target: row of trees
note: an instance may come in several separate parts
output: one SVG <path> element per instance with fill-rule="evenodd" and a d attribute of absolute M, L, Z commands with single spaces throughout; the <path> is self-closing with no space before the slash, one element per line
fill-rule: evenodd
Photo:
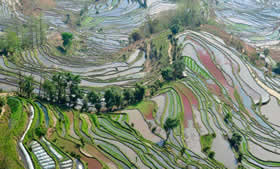
<path fill-rule="evenodd" d="M 0 38 L 0 54 L 7 55 L 5 56 L 13 55 L 15 52 L 30 48 L 34 48 L 34 46 L 44 44 L 46 41 L 46 32 L 47 26 L 44 24 L 41 16 L 37 17 L 31 17 L 28 19 L 23 23 L 21 23 L 21 21 L 16 20 L 14 24 L 4 31 L 4 33 Z"/>
<path fill-rule="evenodd" d="M 83 102 L 83 105 L 82 110 L 84 111 L 88 111 L 88 102 L 95 106 L 96 109 L 99 113 L 102 106 L 101 103 L 101 98 L 105 97 L 104 98 L 104 102 L 105 100 L 107 110 L 110 111 L 123 108 L 125 106 L 137 103 L 137 102 L 142 101 L 145 95 L 145 87 L 142 85 L 137 83 L 135 87 L 136 88 L 127 88 L 123 90 L 123 89 L 116 87 L 112 87 L 106 90 L 103 97 L 100 92 L 98 92 L 94 90 L 91 90 L 87 95 Z"/>
<path fill-rule="evenodd" d="M 75 107 L 77 104 L 78 99 L 84 98 L 83 97 L 83 92 L 79 85 L 80 85 L 81 81 L 80 77 L 79 75 L 75 75 L 69 72 L 57 72 L 52 76 L 51 80 L 46 79 L 43 84 L 42 86 L 44 93 L 44 97 L 52 102 L 56 102 L 60 104 L 67 104 L 71 107 Z"/>
<path fill-rule="evenodd" d="M 81 79 L 79 75 L 75 75 L 69 72 L 58 72 L 53 75 L 51 79 L 45 79 L 43 83 L 44 84 L 40 84 L 39 91 L 39 97 L 41 97 L 51 102 L 66 105 L 73 108 L 78 104 L 79 99 L 83 100 L 82 111 L 88 111 L 89 107 L 89 103 L 95 106 L 98 112 L 101 110 L 102 104 L 102 98 L 104 97 L 107 109 L 110 111 L 114 109 L 119 109 L 125 106 L 129 105 L 134 104 L 144 99 L 146 88 L 142 85 L 137 83 L 135 88 L 129 88 L 123 89 L 116 87 L 112 87 L 106 90 L 103 95 L 95 90 L 91 90 L 87 92 L 80 87 Z M 28 98 L 32 97 L 33 92 L 35 88 L 35 84 L 33 76 L 22 76 L 20 73 L 19 82 L 19 95 Z M 44 94 L 41 96 L 41 88 Z"/>

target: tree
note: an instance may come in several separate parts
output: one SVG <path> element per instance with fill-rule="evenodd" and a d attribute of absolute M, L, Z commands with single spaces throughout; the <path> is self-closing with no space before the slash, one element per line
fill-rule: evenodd
<path fill-rule="evenodd" d="M 186 150 L 185 146 L 184 148 L 183 146 L 182 149 L 180 151 L 180 155 L 183 156 Z"/>
<path fill-rule="evenodd" d="M 167 135 L 166 140 L 167 141 L 170 135 L 171 131 L 179 125 L 179 120 L 177 118 L 173 119 L 169 117 L 168 117 L 164 124 L 164 130 L 165 130 Z"/>
<path fill-rule="evenodd" d="M 173 63 L 172 67 L 173 65 L 173 74 L 175 78 L 182 78 L 183 76 L 183 71 L 184 71 L 186 66 L 185 63 L 184 59 L 179 59 L 181 60 L 177 60 Z"/>
<path fill-rule="evenodd" d="M 83 96 L 83 92 L 80 88 L 79 85 L 81 81 L 80 76 L 78 75 L 73 75 L 73 74 L 69 72 L 64 74 L 66 79 L 67 84 L 66 87 L 68 87 L 68 91 L 70 92 L 69 95 L 69 102 L 70 100 L 69 104 L 72 105 L 73 105 L 74 108 L 77 103 L 77 100 L 82 98 Z M 67 93 L 66 94 L 67 96 Z"/>
<path fill-rule="evenodd" d="M 83 100 L 83 104 L 81 108 L 81 111 L 84 112 L 88 112 L 89 107 L 88 106 L 88 102 L 87 98 L 84 98 Z"/>
<path fill-rule="evenodd" d="M 10 53 L 11 54 L 13 54 L 16 50 L 20 49 L 20 41 L 17 35 L 17 33 L 9 29 L 0 44 L 0 49 L 2 52 L 2 53 L 6 55 Z"/>
<path fill-rule="evenodd" d="M 170 28 L 170 29 L 172 33 L 173 35 L 174 33 L 174 35 L 178 33 L 180 28 L 179 24 L 173 24 Z"/>
<path fill-rule="evenodd" d="M 43 45 L 45 43 L 46 39 L 46 27 L 47 27 L 43 22 L 43 18 L 42 20 L 43 16 L 41 14 L 39 18 L 39 22 L 40 26 L 39 24 L 40 28 L 40 44 Z"/>
<path fill-rule="evenodd" d="M 210 159 L 214 159 L 215 153 L 216 152 L 211 151 L 208 155 L 208 156 Z"/>
<path fill-rule="evenodd" d="M 143 100 L 145 93 L 145 87 L 142 85 L 138 83 L 136 83 L 135 94 L 135 100 L 138 101 L 138 102 Z"/>
<path fill-rule="evenodd" d="M 135 103 L 135 100 L 134 93 L 133 89 L 129 88 L 128 88 L 124 90 L 124 99 L 128 105 Z"/>
<path fill-rule="evenodd" d="M 45 135 L 47 131 L 46 128 L 45 128 L 41 126 L 39 128 L 38 126 L 35 130 L 35 134 L 39 137 L 41 137 Z"/>
<path fill-rule="evenodd" d="M 158 89 L 162 87 L 163 85 L 161 81 L 160 80 L 156 80 L 154 84 L 155 88 Z"/>
<path fill-rule="evenodd" d="M 164 67 L 161 71 L 161 74 L 164 80 L 169 81 L 173 80 L 173 68 L 169 66 L 165 68 Z"/>
<path fill-rule="evenodd" d="M 81 90 L 79 86 L 75 86 L 70 88 L 70 92 L 69 99 L 70 97 L 69 102 L 70 106 L 75 107 L 77 104 L 78 99 L 79 99 L 83 98 L 84 92 L 83 94 L 82 88 Z"/>
<path fill-rule="evenodd" d="M 75 107 L 75 105 L 77 105 L 78 98 L 79 99 L 83 98 L 84 94 L 83 90 L 80 88 L 79 84 L 81 83 L 81 79 L 79 75 L 75 75 L 69 72 L 56 72 L 52 77 L 52 81 L 47 81 L 46 79 L 42 87 L 45 88 L 51 95 L 49 95 L 50 98 L 54 98 L 50 96 L 55 96 L 55 100 L 59 103 L 69 103 L 69 106 Z M 54 91 L 55 92 L 51 92 L 49 91 Z"/>
<path fill-rule="evenodd" d="M 240 151 L 238 155 L 237 161 L 241 163 L 243 159 L 243 155 Z"/>
<path fill-rule="evenodd" d="M 21 80 L 19 80 L 20 95 L 25 96 L 25 97 L 30 98 L 32 93 L 34 89 L 34 80 L 32 76 L 26 76 L 28 77 L 24 77 L 23 81 Z"/>
<path fill-rule="evenodd" d="M 132 41 L 137 41 L 142 39 L 142 38 L 141 34 L 137 31 L 134 31 L 131 35 L 130 39 L 134 40 Z"/>
<path fill-rule="evenodd" d="M 45 98 L 49 98 L 51 101 L 55 99 L 53 98 L 55 95 L 55 85 L 50 80 L 46 79 L 43 84 L 42 87 L 44 91 L 44 94 Z"/>
<path fill-rule="evenodd" d="M 64 32 L 60 35 L 62 36 L 63 44 L 64 47 L 71 47 L 72 44 L 73 34 L 68 32 Z"/>
<path fill-rule="evenodd" d="M 58 72 L 53 75 L 52 80 L 55 85 L 56 93 L 57 97 L 57 101 L 60 103 L 62 103 L 66 101 L 65 95 L 66 93 L 67 81 L 64 73 L 62 72 Z"/>
<path fill-rule="evenodd" d="M 65 24 L 71 23 L 71 21 L 70 14 L 66 14 L 66 17 Z"/>
<path fill-rule="evenodd" d="M 229 113 L 227 113 L 224 118 L 224 121 L 227 123 L 232 122 L 232 115 Z"/>
<path fill-rule="evenodd" d="M 97 111 L 97 112 L 101 112 L 100 111 L 102 107 L 101 103 L 97 103 L 96 102 L 95 107 Z"/>
<path fill-rule="evenodd" d="M 5 98 L 4 97 L 0 97 L 0 108 L 4 106 L 6 103 Z"/>
<path fill-rule="evenodd" d="M 110 110 L 112 110 L 113 106 L 119 107 L 121 104 L 122 98 L 122 94 L 120 90 L 116 88 L 111 88 L 105 91 L 104 99 L 105 97 L 106 107 Z"/>
<path fill-rule="evenodd" d="M 264 51 L 264 55 L 267 57 L 268 56 L 270 52 L 268 48 L 265 48 Z"/>
<path fill-rule="evenodd" d="M 88 93 L 87 97 L 90 103 L 93 104 L 99 103 L 101 98 L 100 99 L 100 94 L 93 90 L 92 90 Z"/>
<path fill-rule="evenodd" d="M 273 72 L 277 74 L 280 74 L 280 62 L 277 63 L 275 68 L 273 68 Z"/>
<path fill-rule="evenodd" d="M 237 152 L 239 150 L 239 146 L 240 146 L 242 140 L 242 136 L 238 133 L 233 133 L 232 138 L 229 140 L 232 147 L 234 147 Z"/>

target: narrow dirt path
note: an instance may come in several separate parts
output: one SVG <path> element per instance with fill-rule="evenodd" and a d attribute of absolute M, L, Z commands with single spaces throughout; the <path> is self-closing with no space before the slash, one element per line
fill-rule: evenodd
<path fill-rule="evenodd" d="M 2 109 L 2 111 L 0 113 L 0 120 L 1 118 L 4 114 L 5 110 L 6 112 L 7 106 L 3 106 Z"/>
<path fill-rule="evenodd" d="M 169 41 L 169 45 L 168 52 L 169 60 L 170 64 L 174 63 L 172 61 L 171 49 L 172 51 L 172 45 Z"/>

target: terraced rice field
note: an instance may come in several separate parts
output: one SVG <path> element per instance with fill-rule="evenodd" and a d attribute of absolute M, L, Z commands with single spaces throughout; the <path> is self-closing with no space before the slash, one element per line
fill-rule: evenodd
<path fill-rule="evenodd" d="M 242 136 L 241 149 L 243 156 L 242 164 L 250 168 L 279 168 L 279 128 L 277 119 L 275 119 L 279 105 L 276 97 L 270 94 L 276 87 L 277 78 L 266 81 L 267 77 L 242 58 L 239 53 L 227 46 L 211 34 L 202 32 L 187 31 L 177 36 L 179 41 L 183 46 L 182 55 L 185 56 L 187 77 L 182 80 L 165 85 L 159 95 L 140 103 L 128 110 L 124 110 L 120 113 L 98 114 L 81 114 L 74 110 L 69 111 L 53 106 L 37 102 L 32 104 L 35 110 L 33 122 L 27 136 L 31 136 L 34 128 L 40 124 L 46 125 L 50 131 L 46 137 L 35 141 L 25 141 L 23 145 L 32 147 L 31 158 L 37 167 L 45 168 L 46 166 L 63 168 L 72 167 L 79 164 L 85 168 L 91 168 L 95 165 L 98 169 L 103 167 L 116 168 L 182 168 L 189 166 L 207 168 L 237 168 L 238 153 L 230 145 L 228 140 L 236 131 Z M 167 119 L 175 117 L 179 118 L 179 125 L 172 130 L 168 139 L 164 130 L 164 124 Z M 209 149 L 215 153 L 214 159 L 208 158 L 208 154 L 203 148 L 202 137 L 216 135 L 212 139 Z M 224 121 L 227 114 L 232 114 L 232 121 Z M 271 89 L 270 92 L 261 86 L 259 82 Z M 42 161 L 41 156 L 46 156 L 48 160 Z M 75 155 L 79 155 L 80 163 Z"/>
<path fill-rule="evenodd" d="M 142 102 L 129 106 L 120 112 L 102 113 L 84 113 L 50 104 L 17 97 L 8 97 L 8 104 L 11 115 L 3 113 L 5 118 L 1 119 L 6 125 L 0 125 L 1 130 L 11 131 L 12 135 L 5 133 L 0 137 L 1 141 L 0 145 L 7 141 L 7 145 L 12 143 L 12 137 L 23 135 L 18 141 L 20 152 L 20 156 L 26 168 L 47 169 L 62 169 L 75 168 L 84 169 L 121 168 L 125 169 L 136 168 L 164 168 L 168 169 L 191 168 L 228 168 L 232 169 L 236 168 L 241 164 L 247 168 L 280 168 L 280 129 L 279 120 L 280 78 L 275 76 L 269 76 L 249 63 L 240 53 L 228 46 L 220 39 L 209 33 L 192 31 L 186 31 L 175 36 L 182 48 L 181 53 L 184 58 L 186 65 L 183 79 L 167 83 L 151 98 L 146 97 Z M 160 11 L 175 8 L 175 4 L 160 0 L 148 0 L 146 9 L 141 0 L 111 0 L 90 2 L 58 0 L 53 8 L 43 10 L 44 20 L 54 28 L 49 29 L 48 33 L 52 33 L 53 29 L 73 32 L 88 47 L 70 56 L 58 55 L 51 44 L 45 44 L 25 51 L 19 54 L 20 59 L 12 61 L 4 56 L 0 56 L 0 79 L 1 87 L 7 88 L 16 87 L 19 71 L 24 75 L 32 74 L 38 83 L 42 76 L 49 78 L 54 72 L 63 71 L 70 71 L 82 77 L 82 87 L 101 87 L 112 85 L 127 87 L 134 82 L 142 80 L 148 73 L 143 70 L 149 53 L 137 47 L 121 56 L 112 55 L 128 45 L 128 35 L 143 23 L 148 15 L 153 16 Z M 217 0 L 215 6 L 215 11 L 218 19 L 228 25 L 228 31 L 238 34 L 251 43 L 263 43 L 279 40 L 278 19 L 277 8 L 280 4 L 272 0 L 266 2 L 249 0 L 245 1 L 222 1 Z M 15 17 L 22 18 L 22 14 L 15 10 L 16 2 L 2 0 L 0 4 L 0 19 L 5 18 L 0 24 L 0 30 L 5 25 L 10 24 L 9 19 Z M 241 138 L 241 145 L 238 151 L 231 145 L 230 141 L 237 132 Z M 171 130 L 166 131 L 165 122 L 174 118 L 178 119 L 178 125 Z M 14 157 L 14 161 L 21 161 L 15 157 L 17 146 L 11 146 L 9 152 L 4 152 Z M 38 137 L 41 127 L 47 129 L 46 136 Z M 265 30 L 263 34 L 254 35 L 261 30 Z M 67 22 L 64 20 L 70 14 Z"/>
<path fill-rule="evenodd" d="M 55 46 L 48 44 L 37 46 L 31 50 L 27 50 L 21 53 L 21 59 L 12 62 L 4 57 L 0 56 L 0 67 L 3 78 L 2 83 L 16 84 L 14 80 L 20 70 L 25 75 L 32 74 L 38 83 L 41 77 L 48 78 L 55 72 L 60 71 L 69 71 L 82 76 L 82 86 L 94 86 L 101 87 L 109 85 L 117 85 L 121 86 L 133 83 L 144 78 L 146 74 L 143 71 L 143 66 L 145 62 L 145 53 L 137 47 L 135 50 L 124 54 L 127 57 L 123 61 L 122 56 L 111 56 L 128 45 L 128 35 L 135 29 L 143 24 L 148 15 L 152 16 L 164 10 L 175 8 L 175 4 L 169 2 L 165 2 L 161 0 L 147 1 L 147 8 L 144 8 L 142 0 L 118 0 L 93 2 L 77 1 L 68 1 L 58 0 L 53 8 L 47 9 L 42 11 L 43 20 L 48 24 L 50 29 L 46 33 L 51 36 L 55 32 L 61 30 L 75 33 L 76 38 L 83 41 L 83 45 L 87 48 L 82 48 L 70 56 L 62 56 L 56 52 Z M 0 14 L 9 16 L 9 10 L 13 9 L 5 0 L 0 9 Z M 70 17 L 71 22 L 66 24 L 65 20 L 66 14 L 72 14 Z M 20 17 L 20 14 L 16 15 L 12 12 L 14 15 Z M 4 21 L 3 25 L 8 25 Z M 78 20 L 82 23 L 77 24 Z M 53 30 L 54 26 L 57 29 Z"/>
<path fill-rule="evenodd" d="M 185 47 L 194 51 L 187 50 L 183 50 L 182 55 L 192 59 L 191 63 L 189 59 L 186 60 L 187 64 L 187 79 L 183 82 L 186 87 L 190 88 L 198 102 L 190 105 L 198 105 L 195 117 L 200 117 L 201 121 L 194 125 L 199 135 L 200 131 L 199 128 L 206 128 L 209 133 L 216 132 L 216 137 L 213 142 L 212 149 L 216 154 L 216 159 L 224 163 L 226 167 L 235 168 L 237 164 L 236 157 L 233 152 L 224 136 L 229 136 L 235 131 L 239 131 L 243 138 L 243 149 L 246 160 L 241 161 L 247 166 L 251 166 L 254 168 L 266 166 L 272 166 L 276 167 L 279 165 L 277 157 L 277 141 L 271 144 L 270 141 L 279 137 L 279 133 L 278 128 L 274 127 L 272 117 L 268 112 L 268 107 L 278 106 L 278 104 L 271 95 L 268 90 L 263 89 L 255 79 L 265 79 L 267 77 L 240 57 L 240 54 L 234 50 L 227 47 L 213 36 L 208 33 L 188 31 L 178 36 L 179 40 Z M 224 118 L 227 113 L 231 113 L 234 119 L 231 124 L 224 122 Z M 184 104 L 188 104 L 183 108 L 190 113 L 189 101 L 183 101 Z M 262 80 L 264 85 L 271 86 L 269 81 Z M 176 85 L 182 92 L 183 84 Z M 213 92 L 211 86 L 215 86 L 215 92 Z M 271 105 L 266 105 L 262 106 L 262 103 Z M 197 63 L 192 63 L 194 59 Z M 183 96 L 181 100 L 186 100 Z M 268 118 L 264 118 L 266 113 Z M 208 76 L 203 75 L 207 72 Z M 222 144 L 226 147 L 221 148 Z M 184 120 L 188 119 L 187 115 Z M 198 74 L 202 76 L 195 76 Z"/>
<path fill-rule="evenodd" d="M 42 168 L 55 166 L 61 168 L 72 167 L 79 164 L 85 168 L 91 168 L 95 165 L 98 169 L 103 167 L 116 168 L 182 168 L 189 166 L 207 168 L 237 168 L 238 153 L 230 145 L 228 140 L 236 131 L 242 136 L 241 149 L 243 156 L 242 164 L 250 168 L 279 168 L 279 152 L 278 148 L 279 130 L 277 119 L 273 119 L 277 113 L 279 105 L 276 97 L 271 96 L 270 92 L 260 86 L 259 81 L 273 90 L 272 83 L 275 79 L 268 81 L 260 79 L 268 78 L 242 58 L 239 53 L 225 45 L 211 34 L 202 32 L 187 31 L 177 36 L 179 40 L 187 50 L 182 50 L 182 55 L 185 56 L 187 77 L 182 80 L 174 82 L 164 86 L 157 96 L 140 103 L 128 110 L 124 110 L 120 113 L 98 114 L 88 114 L 75 111 L 69 111 L 53 106 L 38 102 L 32 103 L 35 112 L 32 124 L 27 134 L 27 138 L 31 137 L 34 128 L 40 124 L 47 125 L 50 131 L 45 138 L 33 141 L 25 141 L 23 145 L 32 147 L 31 158 L 36 166 Z M 164 130 L 164 124 L 167 119 L 175 117 L 179 118 L 179 125 L 172 130 L 168 139 Z M 215 153 L 214 159 L 208 158 L 208 154 L 203 148 L 202 138 L 208 135 L 213 136 L 209 149 Z M 227 122 L 224 119 L 227 114 L 232 114 L 232 120 Z M 42 161 L 41 156 L 47 156 L 46 160 Z M 80 163 L 75 155 L 79 155 Z M 274 82 L 274 88 L 278 88 Z"/>
<path fill-rule="evenodd" d="M 260 0 L 261 1 L 255 0 L 251 0 L 243 1 L 239 0 L 231 1 L 218 0 L 213 4 L 215 7 L 215 13 L 217 16 L 218 20 L 224 23 L 228 26 L 228 31 L 229 31 L 241 37 L 252 44 L 256 44 L 258 46 L 276 44 L 279 42 L 279 7 L 280 3 L 276 0 L 266 0 L 268 1 Z"/>

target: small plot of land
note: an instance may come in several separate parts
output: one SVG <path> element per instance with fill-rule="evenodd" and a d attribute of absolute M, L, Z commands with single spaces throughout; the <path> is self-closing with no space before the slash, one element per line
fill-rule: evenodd
<path fill-rule="evenodd" d="M 152 133 L 142 114 L 137 110 L 124 110 L 123 112 L 127 113 L 129 117 L 129 122 L 132 124 L 134 124 L 134 128 L 141 133 L 141 134 L 145 139 L 150 140 L 155 143 L 158 143 L 161 139 L 161 138 Z"/>
<path fill-rule="evenodd" d="M 153 120 L 154 119 L 153 114 L 154 110 L 155 112 L 156 104 L 152 101 L 143 101 L 139 103 L 135 106 L 131 107 L 131 109 L 134 108 L 138 109 L 142 114 L 143 112 L 143 114 L 145 118 L 145 119 L 149 120 Z"/>
<path fill-rule="evenodd" d="M 191 120 L 187 123 L 189 123 L 189 127 L 184 129 L 184 131 L 185 141 L 188 147 L 194 152 L 202 157 L 205 155 L 202 152 L 202 150 L 200 142 L 200 137 L 198 133 L 194 127 Z"/>
<path fill-rule="evenodd" d="M 275 97 L 271 97 L 271 99 L 268 104 L 265 105 L 261 107 L 261 113 L 267 118 L 269 119 L 267 120 L 273 124 L 278 125 L 280 124 L 280 107 L 278 101 Z"/>

